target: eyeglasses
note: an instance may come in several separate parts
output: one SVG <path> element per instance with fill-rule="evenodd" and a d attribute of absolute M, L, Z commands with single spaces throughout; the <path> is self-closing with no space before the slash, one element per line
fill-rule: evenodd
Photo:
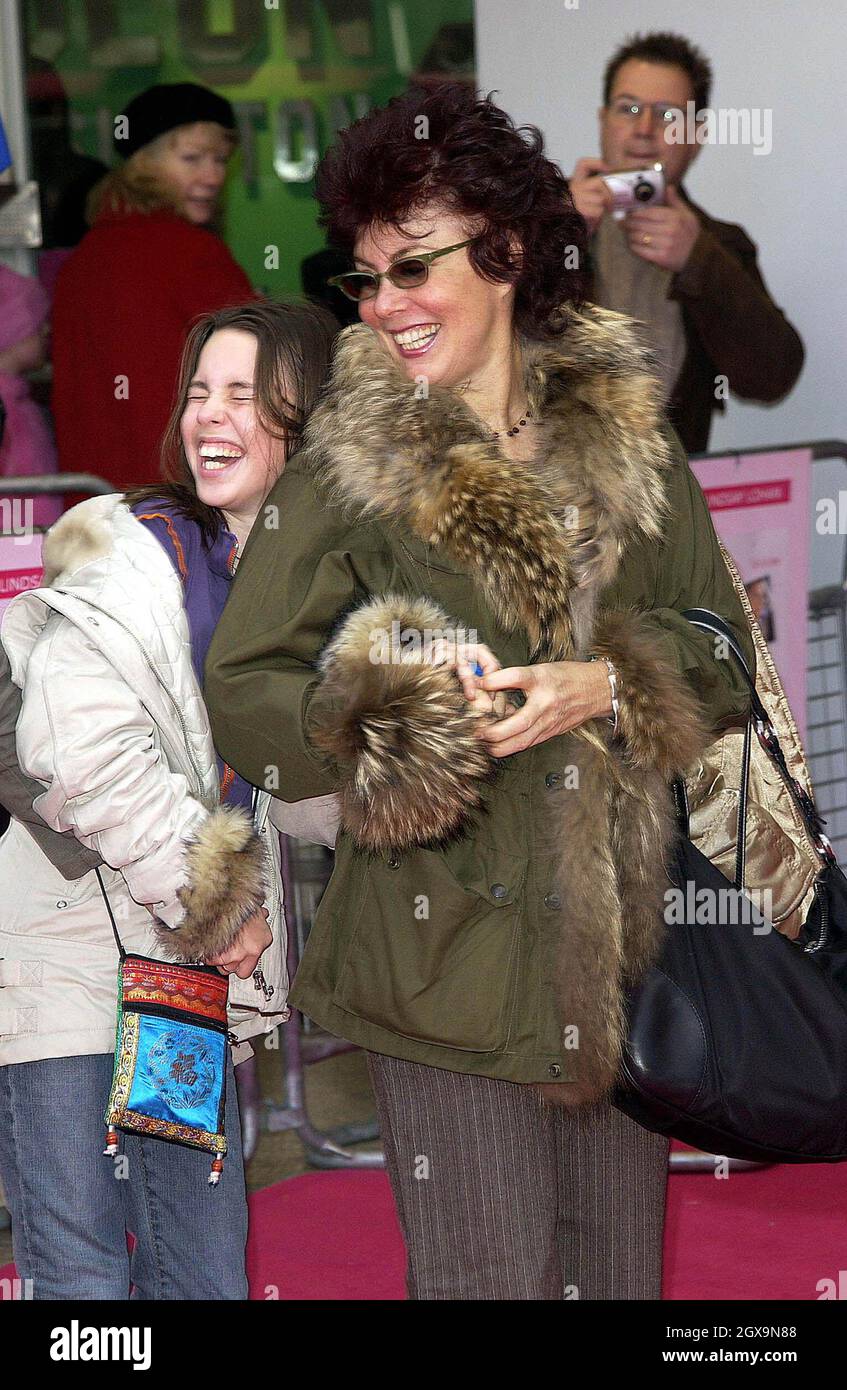
<path fill-rule="evenodd" d="M 683 114 L 680 108 L 667 105 L 661 102 L 651 103 L 640 103 L 625 98 L 621 98 L 610 104 L 608 110 L 617 118 L 635 121 L 646 110 L 651 110 L 654 120 L 660 124 L 669 124 Z"/>
<path fill-rule="evenodd" d="M 397 260 L 384 272 L 351 271 L 329 278 L 327 283 L 340 289 L 347 298 L 355 302 L 372 299 L 376 296 L 381 280 L 386 277 L 396 287 L 402 289 L 418 287 L 427 281 L 432 262 L 441 257 L 470 245 L 473 237 L 462 242 L 440 249 Z"/>

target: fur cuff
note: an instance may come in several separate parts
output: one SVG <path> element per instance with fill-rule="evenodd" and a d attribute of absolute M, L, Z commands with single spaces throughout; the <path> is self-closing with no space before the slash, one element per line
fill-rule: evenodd
<path fill-rule="evenodd" d="M 187 961 L 207 960 L 228 949 L 237 937 L 246 920 L 261 909 L 265 896 L 264 849 L 248 815 L 238 808 L 219 807 L 210 813 L 186 848 L 187 883 L 177 892 L 186 914 L 177 929 L 159 928 L 158 935 L 162 946 L 172 958 Z"/>
<path fill-rule="evenodd" d="M 493 762 L 474 732 L 477 716 L 470 713 L 458 680 L 449 664 L 431 665 L 427 659 L 427 647 L 441 634 L 454 639 L 458 628 L 429 600 L 388 595 L 371 601 L 351 613 L 322 655 L 320 666 L 325 677 L 308 710 L 314 743 L 338 762 L 340 773 L 341 824 L 361 847 L 378 852 L 438 842 L 457 832 L 481 799 L 481 785 Z"/>
<path fill-rule="evenodd" d="M 688 682 L 675 670 L 659 648 L 656 632 L 637 610 L 600 612 L 596 620 L 592 649 L 599 657 L 608 657 L 616 667 L 618 679 L 619 713 L 618 732 L 625 744 L 629 761 L 636 767 L 656 770 L 667 780 L 683 774 L 711 740 L 712 735 L 704 718 L 701 706 Z"/>

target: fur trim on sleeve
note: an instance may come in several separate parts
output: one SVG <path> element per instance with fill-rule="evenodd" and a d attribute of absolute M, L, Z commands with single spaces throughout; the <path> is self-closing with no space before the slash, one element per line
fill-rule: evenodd
<path fill-rule="evenodd" d="M 187 961 L 205 960 L 220 954 L 234 942 L 246 920 L 261 909 L 265 896 L 265 857 L 262 842 L 254 830 L 249 816 L 240 808 L 220 807 L 210 813 L 186 848 L 187 883 L 177 891 L 179 899 L 185 909 L 185 916 L 176 930 L 161 926 L 158 931 L 160 943 L 172 958 Z"/>
<path fill-rule="evenodd" d="M 322 654 L 320 665 L 324 679 L 310 706 L 311 737 L 318 747 L 336 760 L 340 771 L 341 824 L 362 847 L 378 852 L 437 842 L 456 832 L 481 801 L 481 784 L 491 770 L 491 758 L 474 732 L 477 716 L 470 713 L 458 680 L 449 664 L 431 665 L 427 659 L 427 646 L 439 633 L 456 634 L 457 628 L 441 610 L 428 600 L 387 594 L 352 611 Z"/>
<path fill-rule="evenodd" d="M 690 685 L 671 665 L 659 649 L 655 632 L 637 611 L 614 610 L 599 613 L 596 622 L 591 650 L 601 657 L 607 657 L 615 664 L 618 680 L 619 716 L 618 731 L 626 746 L 629 760 L 636 767 L 656 770 L 667 780 L 683 774 L 711 740 L 712 736 L 699 703 Z"/>

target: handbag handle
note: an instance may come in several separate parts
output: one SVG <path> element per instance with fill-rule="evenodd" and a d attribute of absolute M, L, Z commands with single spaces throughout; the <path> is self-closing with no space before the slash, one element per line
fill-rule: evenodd
<path fill-rule="evenodd" d="M 742 890 L 746 849 L 746 818 L 749 789 L 749 775 L 751 744 L 751 729 L 754 728 L 760 744 L 776 768 L 794 803 L 817 852 L 825 863 L 836 863 L 836 858 L 832 846 L 823 831 L 823 821 L 809 792 L 791 775 L 775 729 L 760 697 L 743 653 L 732 630 L 723 618 L 708 609 L 693 608 L 684 611 L 682 615 L 700 629 L 709 631 L 725 640 L 747 684 L 750 694 L 750 712 L 746 721 L 739 806 L 735 887 Z M 687 811 L 687 799 L 682 783 L 684 803 Z M 675 791 L 678 805 L 680 794 Z"/>

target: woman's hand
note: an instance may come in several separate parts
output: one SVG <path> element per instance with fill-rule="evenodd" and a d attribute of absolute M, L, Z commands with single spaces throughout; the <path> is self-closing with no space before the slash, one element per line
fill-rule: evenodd
<path fill-rule="evenodd" d="M 606 662 L 564 661 L 486 671 L 478 683 L 482 690 L 494 693 L 512 689 L 523 690 L 526 694 L 526 704 L 505 719 L 480 725 L 479 734 L 494 757 L 505 757 L 567 732 L 591 719 L 612 714 L 611 691 Z"/>
<path fill-rule="evenodd" d="M 473 712 L 481 716 L 501 718 L 507 709 L 506 693 L 485 691 L 481 685 L 482 677 L 476 675 L 473 668 L 475 664 L 482 668 L 483 676 L 501 670 L 499 659 L 483 644 L 451 644 L 443 640 L 434 644 L 432 656 L 433 665 L 448 662 L 453 665 L 465 697 Z"/>
<path fill-rule="evenodd" d="M 268 922 L 268 913 L 265 907 L 246 920 L 238 936 L 229 948 L 216 957 L 210 957 L 206 963 L 217 967 L 220 973 L 226 975 L 234 973 L 241 979 L 248 979 L 253 973 L 262 954 L 272 942 L 273 938 Z"/>

